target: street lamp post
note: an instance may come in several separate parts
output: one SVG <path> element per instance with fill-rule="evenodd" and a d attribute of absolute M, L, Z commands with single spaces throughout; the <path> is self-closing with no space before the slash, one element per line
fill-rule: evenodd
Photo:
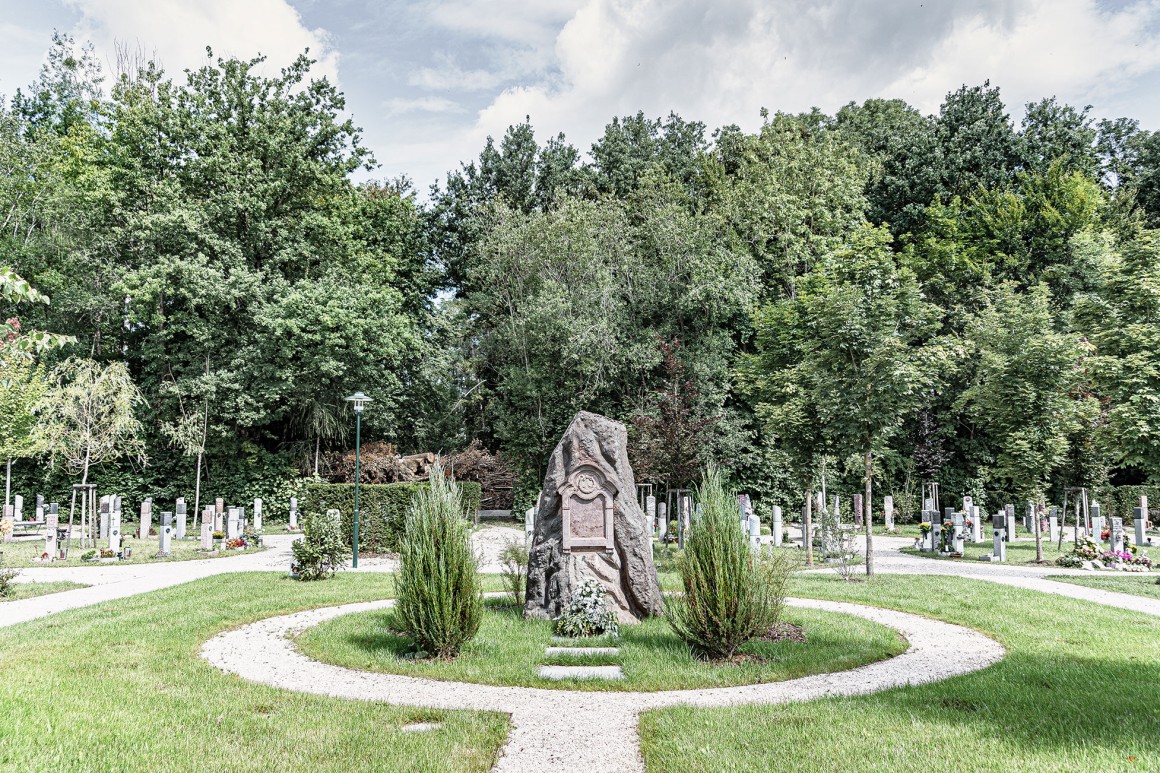
<path fill-rule="evenodd" d="M 359 499 L 361 436 L 361 416 L 366 403 L 373 401 L 360 391 L 345 399 L 351 403 L 356 416 L 356 458 L 355 481 L 355 495 L 353 515 L 353 538 L 352 542 L 353 552 L 352 568 L 358 568 L 359 541 Z"/>

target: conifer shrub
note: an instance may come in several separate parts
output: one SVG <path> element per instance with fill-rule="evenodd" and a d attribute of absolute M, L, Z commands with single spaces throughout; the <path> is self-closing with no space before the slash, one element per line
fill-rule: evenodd
<path fill-rule="evenodd" d="M 416 492 L 407 514 L 400 549 L 401 566 L 396 580 L 398 598 L 394 624 L 413 640 L 417 655 L 442 658 L 453 658 L 478 631 L 483 613 L 483 602 L 476 561 L 469 542 L 469 525 L 465 518 L 460 486 L 444 476 L 442 468 L 437 465 L 431 469 L 430 484 Z"/>
<path fill-rule="evenodd" d="M 666 611 L 671 627 L 697 654 L 714 659 L 731 658 L 741 645 L 772 627 L 779 620 L 794 563 L 785 552 L 756 553 L 750 549 L 747 538 L 740 528 L 737 498 L 725 489 L 720 473 L 715 467 L 709 467 L 695 495 L 702 508 L 700 516 L 694 519 L 678 564 L 684 595 L 666 602 Z"/>
<path fill-rule="evenodd" d="M 503 581 L 516 606 L 523 606 L 526 592 L 527 570 L 530 557 L 528 548 L 522 540 L 516 540 L 508 543 L 500 554 Z"/>
<path fill-rule="evenodd" d="M 326 514 L 314 513 L 306 513 L 302 522 L 303 538 L 294 542 L 292 548 L 294 573 L 298 580 L 309 581 L 324 579 L 333 575 L 350 553 L 343 539 L 341 523 L 338 511 L 329 509 Z"/>

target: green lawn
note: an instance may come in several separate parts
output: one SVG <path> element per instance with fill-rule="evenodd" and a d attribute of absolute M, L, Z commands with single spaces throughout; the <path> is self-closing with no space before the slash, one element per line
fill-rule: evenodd
<path fill-rule="evenodd" d="M 88 587 L 83 584 L 66 581 L 55 581 L 51 582 L 11 583 L 12 595 L 6 598 L 0 596 L 0 603 L 35 597 L 65 591 Z"/>
<path fill-rule="evenodd" d="M 712 664 L 695 659 L 663 618 L 621 627 L 618 656 L 583 662 L 593 665 L 621 664 L 625 678 L 619 681 L 590 680 L 557 682 L 538 678 L 540 665 L 580 661 L 545 657 L 545 646 L 551 646 L 551 622 L 524 620 L 509 602 L 504 605 L 490 604 L 479 633 L 452 662 L 406 660 L 410 641 L 389 631 L 393 613 L 388 610 L 343 616 L 306 631 L 297 641 L 304 653 L 319 660 L 353 668 L 464 682 L 566 689 L 645 691 L 727 686 L 784 680 L 821 672 L 845 670 L 901 653 L 907 645 L 893 630 L 855 616 L 802 609 L 786 609 L 785 620 L 803 627 L 808 643 L 752 641 L 741 652 L 765 658 L 764 662 Z"/>
<path fill-rule="evenodd" d="M 794 592 L 798 595 L 857 602 L 910 611 L 969 626 L 995 637 L 1009 650 L 1005 660 L 985 670 L 926 686 L 902 688 L 864 697 L 820 700 L 811 703 L 712 710 L 677 708 L 645 713 L 640 727 L 649 771 L 766 771 L 772 769 L 803 771 L 991 771 L 1160 770 L 1160 619 L 1081 601 L 951 577 L 879 576 L 868 582 L 848 584 L 826 575 L 799 578 Z"/>
<path fill-rule="evenodd" d="M 301 583 L 287 579 L 284 573 L 240 573 L 221 576 L 0 629 L 0 770 L 293 770 L 488 771 L 507 732 L 507 717 L 492 713 L 419 709 L 311 696 L 259 685 L 219 672 L 197 655 L 200 644 L 220 631 L 274 615 L 321 606 L 387 597 L 393 592 L 390 575 L 347 574 L 325 582 Z M 441 721 L 438 730 L 419 733 L 402 732 L 403 726 L 416 721 Z"/>
<path fill-rule="evenodd" d="M 131 558 L 126 561 L 112 561 L 117 565 L 151 563 L 161 561 L 181 561 L 223 557 L 258 552 L 264 548 L 252 548 L 211 553 L 202 553 L 199 540 L 172 541 L 172 556 L 164 559 L 155 558 L 159 546 L 157 538 L 144 539 L 124 538 L 121 542 L 132 549 Z M 0 551 L 5 565 L 12 568 L 82 566 L 103 565 L 99 562 L 84 562 L 79 558 L 90 549 L 80 549 L 78 540 L 74 538 L 66 561 L 59 560 L 49 563 L 42 563 L 32 560 L 41 556 L 44 546 L 43 539 L 0 544 Z M 107 547 L 107 540 L 98 540 L 100 548 Z"/>
<path fill-rule="evenodd" d="M 964 558 L 948 558 L 940 556 L 936 553 L 924 553 L 913 548 L 903 548 L 901 552 L 929 559 L 977 562 L 979 556 L 993 553 L 993 540 L 977 543 L 965 543 L 964 548 Z M 1007 544 L 1007 562 L 1016 564 L 1023 563 L 1034 563 L 1036 556 L 1035 544 L 1033 540 L 1021 540 Z M 1056 548 L 1056 544 L 1044 539 L 1043 544 L 1044 561 L 1052 562 L 1062 554 L 1071 552 L 1073 544 L 1068 537 L 1064 539 L 1062 552 Z"/>
<path fill-rule="evenodd" d="M 1128 574 L 1112 573 L 1089 576 L 1060 575 L 1056 576 L 1049 576 L 1047 579 L 1079 585 L 1104 590 L 1143 596 L 1160 600 L 1160 577 L 1154 572 L 1149 574 Z"/>

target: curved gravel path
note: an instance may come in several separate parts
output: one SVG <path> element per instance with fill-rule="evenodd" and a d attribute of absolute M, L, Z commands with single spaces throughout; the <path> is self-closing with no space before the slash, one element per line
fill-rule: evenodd
<path fill-rule="evenodd" d="M 504 771 L 582 770 L 587 771 L 643 771 L 637 728 L 640 711 L 678 705 L 705 707 L 796 702 L 831 696 L 861 695 L 900 686 L 928 683 L 987 667 L 1004 657 L 1004 648 L 993 640 L 967 628 L 907 613 L 853 604 L 792 598 L 790 605 L 856 615 L 895 629 L 909 641 L 909 649 L 899 656 L 851 670 L 772 683 L 736 687 L 678 691 L 599 693 L 458 683 L 354 670 L 314 661 L 299 652 L 291 637 L 308 628 L 341 615 L 393 606 L 393 600 L 336 606 L 271 618 L 217 635 L 202 646 L 201 655 L 218 668 L 254 681 L 291 690 L 338 697 L 444 709 L 472 709 L 504 712 L 511 715 L 512 729 L 495 770 Z"/>

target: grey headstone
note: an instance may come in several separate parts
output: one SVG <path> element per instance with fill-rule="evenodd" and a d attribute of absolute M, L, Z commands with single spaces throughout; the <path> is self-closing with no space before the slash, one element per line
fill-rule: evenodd
<path fill-rule="evenodd" d="M 775 548 L 779 547 L 783 544 L 784 526 L 782 507 L 773 504 L 772 509 L 772 520 L 771 525 L 772 543 Z"/>
<path fill-rule="evenodd" d="M 1123 531 L 1123 523 L 1122 518 L 1116 517 L 1110 518 L 1111 524 L 1111 548 L 1113 552 L 1122 552 L 1124 548 Z"/>
<path fill-rule="evenodd" d="M 169 512 L 163 512 L 161 516 L 161 523 L 159 531 L 159 549 L 158 553 L 163 556 L 169 556 L 172 551 L 173 527 L 173 515 Z"/>
<path fill-rule="evenodd" d="M 175 537 L 178 541 L 185 540 L 187 535 L 187 523 L 188 519 L 187 506 L 186 502 L 184 498 L 178 498 L 176 501 L 176 514 L 174 522 L 175 526 Z"/>

